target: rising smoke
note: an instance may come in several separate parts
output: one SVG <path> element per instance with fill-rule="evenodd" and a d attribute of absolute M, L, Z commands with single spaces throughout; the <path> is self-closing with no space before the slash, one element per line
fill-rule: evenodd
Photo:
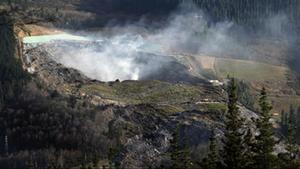
<path fill-rule="evenodd" d="M 178 10 L 170 16 L 165 27 L 157 30 L 149 31 L 139 31 L 148 26 L 142 23 L 126 25 L 128 26 L 110 28 L 113 35 L 106 35 L 102 33 L 94 34 L 85 33 L 89 38 L 97 41 L 98 45 L 85 46 L 84 48 L 65 47 L 64 52 L 57 57 L 55 57 L 57 61 L 65 65 L 79 70 L 89 77 L 104 81 L 113 81 L 117 79 L 122 80 L 136 80 L 147 79 L 147 77 L 163 70 L 168 66 L 173 69 L 171 64 L 175 60 L 168 55 L 188 53 L 191 54 L 205 54 L 218 56 L 229 55 L 243 57 L 251 56 L 251 51 L 243 44 L 244 40 L 240 37 L 246 38 L 238 35 L 239 39 L 232 33 L 235 25 L 231 22 L 210 23 L 208 18 L 198 8 L 189 5 L 188 10 L 186 6 L 182 5 Z M 271 25 L 270 29 L 275 33 L 281 30 L 273 24 L 278 24 L 278 21 L 282 22 L 286 21 L 284 17 L 276 16 L 276 18 L 270 21 L 267 25 Z M 235 31 L 235 33 L 242 34 L 241 31 Z M 173 72 L 181 71 L 174 68 Z"/>
<path fill-rule="evenodd" d="M 98 46 L 91 46 L 83 48 L 64 48 L 64 53 L 60 54 L 60 57 L 55 57 L 57 61 L 65 65 L 79 70 L 89 77 L 104 81 L 113 81 L 117 79 L 124 80 L 137 80 L 144 79 L 152 74 L 160 71 L 175 60 L 167 55 L 175 53 L 184 53 L 189 52 L 198 53 L 202 51 L 213 52 L 219 52 L 222 46 L 224 46 L 229 38 L 226 35 L 227 29 L 231 28 L 231 23 L 220 23 L 213 27 L 209 27 L 204 15 L 200 10 L 194 8 L 188 12 L 182 7 L 179 12 L 177 12 L 170 17 L 166 27 L 161 29 L 150 32 L 139 33 L 141 28 L 131 24 L 123 27 L 116 27 L 112 29 L 114 35 L 108 36 L 98 34 L 91 36 L 91 39 L 101 42 Z M 142 27 L 147 25 L 139 23 Z M 172 70 L 175 72 L 178 70 Z"/>

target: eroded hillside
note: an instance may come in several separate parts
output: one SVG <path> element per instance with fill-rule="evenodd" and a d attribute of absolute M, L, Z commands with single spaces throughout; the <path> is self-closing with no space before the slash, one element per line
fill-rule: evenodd
<path fill-rule="evenodd" d="M 258 93 L 262 87 L 266 87 L 274 107 L 273 116 L 269 120 L 275 131 L 276 145 L 274 149 L 275 155 L 286 151 L 278 119 L 280 110 L 300 105 L 299 86 L 297 79 L 297 64 L 290 64 L 297 50 L 291 56 L 291 44 L 296 44 L 292 34 L 284 35 L 272 29 L 264 28 L 267 33 L 255 32 L 261 23 L 273 22 L 265 27 L 273 26 L 274 21 L 270 13 L 260 10 L 252 11 L 251 7 L 244 11 L 239 5 L 228 3 L 220 4 L 224 10 L 220 12 L 210 10 L 209 2 L 197 5 L 202 6 L 201 11 L 189 4 L 174 11 L 179 2 L 161 1 L 146 2 L 138 1 L 97 1 L 93 0 L 81 1 L 46 0 L 48 1 L 23 1 L 19 3 L 0 3 L 0 9 L 9 9 L 14 12 L 7 14 L 15 19 L 16 46 L 12 45 L 13 53 L 18 55 L 16 64 L 21 62 L 24 72 L 10 65 L 12 77 L 24 73 L 30 77 L 22 90 L 16 92 L 16 97 L 8 100 L 0 115 L 1 138 L 6 138 L 1 142 L 0 151 L 6 154 L 0 157 L 0 166 L 23 168 L 34 166 L 77 169 L 86 165 L 94 165 L 125 168 L 143 168 L 164 166 L 171 166 L 170 154 L 172 150 L 171 146 L 176 134 L 180 137 L 176 146 L 189 149 L 192 161 L 199 161 L 206 155 L 208 142 L 212 129 L 220 139 L 223 135 L 225 114 L 227 110 L 227 75 L 237 77 L 238 108 L 245 123 L 241 130 L 256 134 L 254 121 L 259 117 L 258 108 Z M 222 12 L 227 13 L 232 7 L 240 13 L 236 16 L 223 16 Z M 283 18 L 275 15 L 275 22 L 285 26 L 288 31 L 295 26 L 276 21 Z M 255 16 L 265 16 L 267 20 L 247 17 L 240 19 L 241 14 Z M 265 5 L 258 3 L 253 6 L 261 10 Z M 16 81 L 12 81 L 6 86 L 17 86 Z M 8 87 L 6 92 L 14 97 L 12 90 Z M 277 5 L 272 3 L 273 10 L 278 12 Z M 10 39 L 4 38 L 3 44 L 12 39 L 13 35 Z M 210 16 L 203 15 L 202 10 L 208 12 Z M 292 10 L 292 16 L 296 16 L 296 12 Z M 290 4 L 282 3 L 283 8 Z M 132 6 L 119 5 L 124 3 Z M 244 25 L 245 29 L 238 27 Z"/>
<path fill-rule="evenodd" d="M 50 98 L 54 101 L 63 99 L 71 109 L 78 110 L 87 110 L 90 117 L 85 117 L 93 131 L 90 136 L 92 140 L 100 137 L 102 145 L 97 149 L 103 152 L 108 151 L 107 147 L 118 147 L 118 149 L 114 149 L 115 153 L 109 158 L 117 164 L 125 168 L 139 168 L 147 166 L 149 164 L 155 164 L 158 166 L 163 163 L 168 162 L 168 157 L 164 155 L 169 151 L 170 141 L 174 132 L 179 124 L 181 125 L 182 143 L 187 142 L 196 151 L 205 149 L 211 128 L 218 128 L 218 132 L 222 133 L 223 124 L 222 124 L 224 112 L 226 111 L 226 96 L 225 91 L 222 86 L 214 86 L 200 77 L 194 76 L 196 81 L 189 81 L 189 78 L 183 78 L 177 73 L 173 74 L 173 80 L 169 78 L 163 78 L 159 81 L 154 79 L 135 81 L 121 81 L 103 82 L 89 78 L 76 69 L 66 67 L 62 64 L 55 61 L 55 57 L 60 57 L 60 55 L 53 55 L 60 47 L 64 48 L 65 41 L 55 41 L 55 43 L 37 44 L 24 44 L 23 67 L 32 75 L 34 79 L 41 87 L 44 97 Z M 241 109 L 244 117 L 250 121 L 258 116 L 254 113 L 241 105 Z M 76 43 L 83 48 L 86 42 L 67 42 L 70 43 Z M 88 142 L 87 144 L 92 147 L 99 145 Z M 33 86 L 30 90 L 38 90 Z M 102 160 L 101 165 L 107 163 Z M 100 158 L 107 159 L 105 155 Z M 191 73 L 185 76 L 193 76 Z"/>

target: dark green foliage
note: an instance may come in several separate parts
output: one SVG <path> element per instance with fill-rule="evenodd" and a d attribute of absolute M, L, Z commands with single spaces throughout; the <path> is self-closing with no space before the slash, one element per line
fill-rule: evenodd
<path fill-rule="evenodd" d="M 288 126 L 288 113 L 287 113 L 283 110 L 282 109 L 281 116 L 280 126 L 281 128 L 281 132 L 285 137 L 287 134 L 287 132 L 288 128 L 287 130 Z"/>
<path fill-rule="evenodd" d="M 230 169 L 239 169 L 243 168 L 243 138 L 242 140 L 243 133 L 241 133 L 240 128 L 241 130 L 243 124 L 243 120 L 240 115 L 239 109 L 237 105 L 237 88 L 236 84 L 235 79 L 231 78 L 228 90 L 228 112 L 226 113 L 225 122 L 225 127 L 223 143 L 224 145 L 222 153 L 223 161 L 224 165 L 223 168 Z"/>
<path fill-rule="evenodd" d="M 254 151 L 255 138 L 253 134 L 253 130 L 252 132 L 251 129 L 248 129 L 244 137 L 244 153 L 243 164 L 244 164 L 243 168 L 246 169 L 254 169 L 254 163 L 255 165 L 254 159 L 254 155 L 255 149 Z"/>
<path fill-rule="evenodd" d="M 179 4 L 184 3 L 188 4 L 186 6 L 194 6 L 189 4 L 193 3 L 197 5 L 201 10 L 208 14 L 210 18 L 214 21 L 233 21 L 250 29 L 259 27 L 264 24 L 264 19 L 273 16 L 278 13 L 286 13 L 291 22 L 287 25 L 282 26 L 292 27 L 293 23 L 300 24 L 298 19 L 300 15 L 299 8 L 299 0 L 153 0 L 149 1 L 131 0 L 115 0 L 108 4 L 110 5 L 108 12 L 112 12 L 119 11 L 132 15 L 154 14 L 158 15 L 168 13 L 178 8 Z M 99 8 L 103 6 L 103 3 L 99 2 L 92 3 Z M 97 12 L 96 7 L 93 11 Z M 88 3 L 84 3 L 82 4 L 88 5 Z M 193 7 L 189 10 L 193 10 Z"/>
<path fill-rule="evenodd" d="M 259 100 L 260 110 L 261 114 L 257 120 L 256 122 L 256 126 L 259 133 L 260 134 L 256 136 L 256 141 L 254 149 L 255 151 L 254 159 L 255 161 L 255 168 L 260 169 L 272 169 L 275 167 L 274 164 L 276 159 L 274 155 L 272 153 L 276 142 L 275 141 L 273 137 L 274 133 L 273 132 L 273 128 L 272 124 L 270 120 L 272 116 L 270 110 L 271 112 L 272 107 L 269 103 L 267 99 L 267 94 L 265 88 L 263 88 L 261 92 L 261 96 Z"/>
<path fill-rule="evenodd" d="M 65 106 L 67 104 L 62 100 L 51 100 L 41 97 L 36 97 L 38 98 L 27 100 L 19 100 L 15 105 L 9 105 L 9 109 L 5 109 L 0 115 L 1 131 L 5 130 L 8 137 L 9 147 L 9 152 L 15 154 L 20 167 L 27 157 L 27 154 L 16 156 L 19 152 L 31 150 L 32 152 L 41 151 L 41 155 L 37 156 L 34 156 L 34 162 L 38 164 L 38 167 L 43 167 L 46 165 L 52 166 L 59 169 L 60 165 L 57 165 L 60 161 L 64 163 L 63 168 L 74 166 L 85 163 L 97 162 L 99 158 L 104 158 L 109 150 L 105 146 L 109 144 L 104 141 L 101 131 L 97 131 L 97 125 L 91 121 L 88 116 L 91 110 L 87 110 L 83 113 Z M 5 159 L 0 157 L 0 166 L 3 166 Z M 3 148 L 3 143 L 1 140 L 0 144 Z M 54 157 L 49 160 L 49 156 Z M 52 152 L 52 148 L 56 148 Z M 15 161 L 12 157 L 11 161 Z"/>
<path fill-rule="evenodd" d="M 7 13 L 0 13 L 0 35 L 1 39 L 0 44 L 0 153 L 7 152 L 15 155 L 8 158 L 0 156 L 0 166 L 6 168 L 12 166 L 8 163 L 14 163 L 15 168 L 33 168 L 42 168 L 47 166 L 50 168 L 62 168 L 62 165 L 56 165 L 58 162 L 65 163 L 64 167 L 68 167 L 76 165 L 82 162 L 90 162 L 99 157 L 101 153 L 105 154 L 108 150 L 103 149 L 100 133 L 96 131 L 96 126 L 91 121 L 88 116 L 92 110 L 87 110 L 83 113 L 79 110 L 75 109 L 76 99 L 73 98 L 69 100 L 56 94 L 55 97 L 47 98 L 44 94 L 37 92 L 43 89 L 37 89 L 33 81 L 28 86 L 29 79 L 29 75 L 23 71 L 22 65 L 16 54 L 16 47 L 17 41 L 14 34 L 14 22 Z M 41 151 L 38 156 L 31 157 L 31 152 L 36 152 Z M 4 142 L 4 137 L 8 137 L 8 143 Z M 64 155 L 60 154 L 56 154 L 56 152 L 64 153 Z M 30 149 L 30 153 L 21 153 L 29 151 Z M 50 156 L 54 158 L 49 159 Z M 52 151 L 53 147 L 56 148 Z"/>
<path fill-rule="evenodd" d="M 296 136 L 297 138 L 297 144 L 300 144 L 300 107 L 298 107 L 296 116 L 297 126 Z"/>
<path fill-rule="evenodd" d="M 202 169 L 216 169 L 218 168 L 220 164 L 220 160 L 218 154 L 218 147 L 216 138 L 216 134 L 214 130 L 213 130 L 211 134 L 209 145 L 209 152 L 206 158 L 203 159 L 200 165 Z"/>
<path fill-rule="evenodd" d="M 29 1 L 18 0 L 18 2 L 13 4 L 24 10 L 32 7 L 35 9 L 28 12 L 35 17 L 39 17 L 49 21 L 56 21 L 54 24 L 60 23 L 59 26 L 70 27 L 82 27 L 87 25 L 92 26 L 104 25 L 107 21 L 108 23 L 111 15 L 115 19 L 119 16 L 115 13 L 122 13 L 120 21 L 124 21 L 124 15 L 128 19 L 135 19 L 139 18 L 131 16 L 159 16 L 155 18 L 160 18 L 169 14 L 176 10 L 180 4 L 184 3 L 192 2 L 208 15 L 212 22 L 225 21 L 230 21 L 235 22 L 249 30 L 259 30 L 265 23 L 265 19 L 273 16 L 277 14 L 286 14 L 286 15 L 290 22 L 280 26 L 289 30 L 292 29 L 297 29 L 300 22 L 299 19 L 300 13 L 299 7 L 300 2 L 297 0 L 149 0 L 145 1 L 137 0 L 109 0 L 111 1 L 103 0 L 81 0 L 79 5 L 77 0 L 39 0 Z M 69 17 L 64 11 L 64 6 L 73 4 L 81 11 L 86 11 L 98 14 L 97 23 L 93 20 L 87 21 L 83 25 L 79 20 L 82 18 L 74 17 Z M 105 12 L 108 16 L 103 15 Z M 193 5 L 185 5 L 189 7 Z M 5 2 L 1 1 L 0 4 Z"/>
<path fill-rule="evenodd" d="M 238 89 L 237 90 L 239 103 L 240 101 L 242 104 L 250 109 L 254 110 L 254 108 L 255 98 L 251 95 L 250 91 L 250 87 L 249 86 L 246 82 L 242 81 L 239 81 L 237 85 Z"/>
<path fill-rule="evenodd" d="M 278 165 L 276 169 L 278 168 L 279 169 L 299 169 L 300 167 L 300 163 L 299 159 L 291 159 L 289 155 L 285 153 L 281 154 L 279 154 L 278 157 L 278 162 L 276 164 Z"/>
<path fill-rule="evenodd" d="M 13 21 L 8 15 L 4 13 L 0 14 L 0 35 L 1 39 L 0 44 L 0 110 L 9 102 L 11 102 L 17 99 L 28 79 L 28 75 L 23 71 L 22 66 L 20 60 L 16 58 L 16 41 L 14 33 Z"/>
<path fill-rule="evenodd" d="M 88 169 L 86 165 L 81 165 L 80 169 Z"/>
<path fill-rule="evenodd" d="M 297 151 L 298 153 L 296 145 L 297 141 L 297 125 L 295 109 L 291 105 L 288 121 L 287 127 L 288 125 L 287 132 L 287 150 L 290 154 L 291 159 L 292 158 L 295 158 Z"/>
<path fill-rule="evenodd" d="M 26 168 L 31 169 L 36 169 L 36 166 L 35 166 L 33 161 L 31 157 L 30 159 L 27 163 Z"/>
<path fill-rule="evenodd" d="M 299 136 L 299 121 L 300 117 L 299 110 L 298 108 L 297 113 L 296 112 L 292 105 L 291 104 L 289 113 L 285 113 L 282 117 L 281 128 L 283 133 L 286 138 L 286 150 L 289 152 L 284 154 L 280 155 L 285 159 L 280 161 L 281 167 L 281 168 L 286 169 L 294 169 L 299 168 L 299 162 L 296 158 L 299 151 L 297 143 Z"/>

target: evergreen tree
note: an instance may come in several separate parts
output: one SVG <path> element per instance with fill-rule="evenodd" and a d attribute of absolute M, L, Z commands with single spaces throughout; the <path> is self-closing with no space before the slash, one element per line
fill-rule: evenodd
<path fill-rule="evenodd" d="M 280 125 L 282 134 L 285 136 L 287 135 L 287 127 L 288 119 L 288 115 L 283 109 L 281 113 L 281 118 Z"/>
<path fill-rule="evenodd" d="M 296 114 L 297 118 L 296 116 L 297 123 L 296 121 L 297 126 L 295 127 L 297 127 L 296 131 L 296 135 L 297 139 L 296 137 L 297 143 L 298 145 L 300 142 L 300 107 L 298 107 L 297 112 L 297 116 Z"/>
<path fill-rule="evenodd" d="M 15 100 L 21 92 L 29 76 L 23 71 L 22 65 L 20 60 L 15 57 L 16 51 L 16 39 L 14 33 L 14 21 L 5 13 L 0 14 L 0 35 L 1 39 L 0 44 L 0 110 L 9 102 Z"/>
<path fill-rule="evenodd" d="M 280 122 L 281 126 L 284 124 L 285 120 L 285 111 L 283 109 L 280 114 Z"/>
<path fill-rule="evenodd" d="M 266 90 L 264 87 L 261 92 L 261 96 L 259 100 L 259 102 L 261 113 L 259 118 L 257 119 L 256 124 L 257 129 L 259 133 L 256 137 L 255 152 L 256 154 L 254 158 L 255 160 L 255 168 L 258 169 L 270 169 L 274 168 L 275 157 L 272 153 L 276 142 L 275 141 L 273 137 L 273 127 L 271 121 L 270 123 L 271 116 L 271 112 L 272 107 L 269 103 L 267 99 L 267 95 Z"/>
<path fill-rule="evenodd" d="M 288 122 L 287 127 L 288 125 L 287 134 L 287 151 L 289 152 L 290 156 L 292 159 L 295 158 L 297 152 L 296 139 L 296 132 L 297 128 L 296 117 L 295 111 L 293 107 L 294 106 L 291 106 L 289 115 Z"/>
<path fill-rule="evenodd" d="M 240 115 L 239 109 L 237 105 L 237 88 L 236 84 L 235 79 L 231 78 L 228 90 L 228 112 L 226 113 L 225 120 L 225 127 L 223 143 L 224 145 L 222 153 L 223 161 L 224 165 L 223 168 L 228 169 L 239 169 L 243 168 L 243 141 L 242 136 L 243 138 L 243 132 L 242 134 L 241 129 L 243 125 L 243 120 Z"/>
<path fill-rule="evenodd" d="M 89 164 L 87 168 L 88 169 L 96 169 L 92 166 L 94 165 Z"/>
<path fill-rule="evenodd" d="M 84 164 L 82 164 L 80 168 L 81 169 L 87 169 L 87 166 Z"/>
<path fill-rule="evenodd" d="M 255 169 L 253 168 L 254 164 L 254 151 L 255 137 L 252 132 L 251 129 L 248 129 L 245 136 L 244 137 L 244 159 L 243 157 L 244 161 L 243 163 L 244 165 L 244 169 Z"/>
<path fill-rule="evenodd" d="M 217 169 L 220 161 L 219 162 L 217 143 L 215 130 L 213 130 L 210 137 L 209 148 L 209 152 L 206 158 L 203 159 L 200 165 L 202 169 Z"/>

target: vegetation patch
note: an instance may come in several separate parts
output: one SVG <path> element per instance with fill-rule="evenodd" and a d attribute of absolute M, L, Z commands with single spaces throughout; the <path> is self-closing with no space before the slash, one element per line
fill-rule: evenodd
<path fill-rule="evenodd" d="M 196 86 L 192 86 L 184 84 L 173 84 L 165 82 L 155 81 L 123 81 L 125 82 L 110 84 L 100 84 L 86 85 L 81 88 L 80 91 L 88 95 L 96 95 L 101 97 L 105 99 L 109 99 L 113 100 L 120 101 L 130 104 L 152 103 L 171 104 L 175 104 L 185 102 L 196 102 L 203 93 L 200 87 Z"/>
<path fill-rule="evenodd" d="M 279 80 L 284 81 L 286 80 L 287 68 L 279 66 L 275 66 L 263 63 L 256 62 L 243 60 L 229 59 L 225 59 L 221 58 L 223 59 L 217 59 L 215 65 L 216 72 L 218 76 L 220 76 L 224 78 L 228 75 L 241 79 L 251 81 L 268 81 Z"/>
<path fill-rule="evenodd" d="M 206 108 L 208 112 L 226 112 L 227 110 L 227 105 L 224 103 L 208 103 L 210 104 L 206 104 L 205 107 Z"/>
<path fill-rule="evenodd" d="M 270 99 L 272 102 L 273 109 L 274 111 L 272 112 L 278 115 L 283 110 L 287 112 L 289 111 L 291 104 L 293 107 L 297 107 L 300 106 L 300 96 L 283 96 L 279 97 L 274 96 L 270 97 Z"/>
<path fill-rule="evenodd" d="M 182 107 L 178 106 L 170 105 L 165 104 L 167 105 L 158 105 L 155 107 L 159 110 L 160 110 L 166 114 L 172 114 L 185 111 Z"/>

